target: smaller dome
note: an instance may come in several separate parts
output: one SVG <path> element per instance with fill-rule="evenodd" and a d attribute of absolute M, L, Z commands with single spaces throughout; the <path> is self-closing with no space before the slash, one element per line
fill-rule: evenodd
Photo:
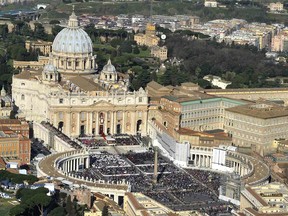
<path fill-rule="evenodd" d="M 102 71 L 105 73 L 116 73 L 116 69 L 112 64 L 110 59 L 109 59 L 107 64 L 104 66 Z"/>
<path fill-rule="evenodd" d="M 56 67 L 54 66 L 50 63 L 48 63 L 48 64 L 44 66 L 43 72 L 46 73 L 56 73 L 57 71 Z"/>

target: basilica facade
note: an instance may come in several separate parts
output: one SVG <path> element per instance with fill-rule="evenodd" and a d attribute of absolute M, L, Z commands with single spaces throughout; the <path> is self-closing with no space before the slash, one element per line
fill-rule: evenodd
<path fill-rule="evenodd" d="M 148 99 L 147 94 L 142 88 L 137 91 L 128 91 L 129 79 L 122 74 L 118 73 L 110 60 L 107 63 L 102 70 L 98 69 L 96 57 L 93 53 L 93 45 L 91 40 L 87 33 L 79 26 L 79 22 L 74 12 L 73 12 L 68 21 L 68 26 L 61 31 L 55 38 L 52 45 L 52 51 L 49 56 L 49 62 L 44 66 L 43 70 L 24 69 L 21 73 L 13 76 L 12 85 L 12 96 L 16 106 L 18 107 L 18 118 L 22 117 L 29 121 L 45 121 L 49 122 L 68 136 L 72 137 L 76 137 L 82 134 L 88 135 L 117 134 L 122 133 L 146 135 L 148 104 Z"/>

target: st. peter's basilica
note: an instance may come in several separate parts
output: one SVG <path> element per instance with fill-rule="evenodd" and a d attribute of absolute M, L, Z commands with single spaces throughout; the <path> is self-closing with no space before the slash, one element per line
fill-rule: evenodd
<path fill-rule="evenodd" d="M 52 51 L 49 56 L 49 63 L 41 70 L 25 69 L 19 74 L 13 76 L 12 85 L 12 96 L 16 106 L 18 107 L 18 118 L 23 117 L 29 121 L 48 121 L 68 136 L 76 137 L 81 134 L 92 135 L 113 134 L 119 133 L 138 134 L 146 135 L 148 101 L 147 94 L 142 88 L 135 92 L 128 91 L 129 80 L 125 74 L 118 73 L 110 60 L 99 73 L 96 61 L 96 55 L 93 55 L 93 45 L 91 40 L 87 33 L 79 26 L 79 22 L 74 12 L 73 12 L 68 21 L 68 26 L 61 31 L 55 38 L 52 45 Z"/>

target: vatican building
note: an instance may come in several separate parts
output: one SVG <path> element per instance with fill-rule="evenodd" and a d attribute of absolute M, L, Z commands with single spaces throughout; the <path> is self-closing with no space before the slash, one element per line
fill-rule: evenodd
<path fill-rule="evenodd" d="M 68 21 L 68 26 L 61 31 L 55 38 L 52 45 L 52 51 L 49 55 L 49 61 L 42 70 L 30 69 L 25 69 L 19 74 L 13 76 L 12 85 L 12 96 L 18 111 L 18 117 L 34 122 L 40 122 L 44 121 L 49 122 L 68 136 L 72 137 L 76 137 L 80 135 L 90 135 L 117 134 L 121 133 L 146 135 L 148 104 L 148 99 L 147 94 L 142 88 L 137 91 L 128 91 L 129 79 L 125 74 L 118 73 L 109 59 L 107 63 L 102 69 L 98 68 L 96 55 L 93 54 L 93 45 L 91 40 L 87 33 L 79 26 L 79 22 L 74 12 L 73 12 Z"/>

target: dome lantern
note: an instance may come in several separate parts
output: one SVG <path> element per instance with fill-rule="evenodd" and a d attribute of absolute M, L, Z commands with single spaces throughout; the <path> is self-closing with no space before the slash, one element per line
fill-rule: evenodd
<path fill-rule="evenodd" d="M 79 26 L 79 22 L 78 18 L 75 14 L 74 10 L 74 6 L 73 4 L 73 9 L 72 13 L 69 18 L 68 25 L 69 28 L 78 28 Z"/>

